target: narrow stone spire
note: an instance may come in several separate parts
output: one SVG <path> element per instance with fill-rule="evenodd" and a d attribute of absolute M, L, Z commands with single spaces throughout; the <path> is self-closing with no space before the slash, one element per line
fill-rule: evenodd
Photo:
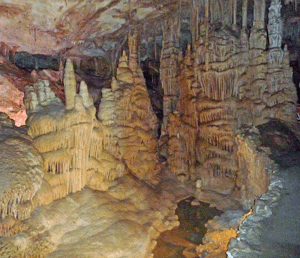
<path fill-rule="evenodd" d="M 76 86 L 76 82 L 73 64 L 71 60 L 68 58 L 66 62 L 65 68 L 64 79 L 65 100 L 66 102 L 66 109 L 73 109 L 75 104 Z"/>
<path fill-rule="evenodd" d="M 132 71 L 132 72 L 136 73 L 138 65 L 138 32 L 139 31 L 135 30 L 131 33 L 131 31 L 128 36 L 129 55 L 129 67 Z"/>
<path fill-rule="evenodd" d="M 93 105 L 93 100 L 90 96 L 88 90 L 87 84 L 83 81 L 81 81 L 80 86 L 80 93 L 79 93 L 83 100 L 83 102 L 84 106 L 88 108 L 89 107 Z"/>

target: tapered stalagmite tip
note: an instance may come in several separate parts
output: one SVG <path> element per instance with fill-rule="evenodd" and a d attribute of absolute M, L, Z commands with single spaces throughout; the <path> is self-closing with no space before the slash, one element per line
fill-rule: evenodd
<path fill-rule="evenodd" d="M 66 103 L 66 109 L 73 109 L 75 104 L 76 86 L 76 82 L 74 69 L 73 64 L 70 58 L 68 58 L 66 62 L 65 68 L 64 79 L 64 84 Z"/>
<path fill-rule="evenodd" d="M 83 100 L 83 103 L 85 107 L 89 107 L 93 105 L 94 104 L 93 101 L 92 97 L 89 95 L 88 88 L 87 84 L 83 81 L 81 81 L 80 86 L 80 94 Z"/>

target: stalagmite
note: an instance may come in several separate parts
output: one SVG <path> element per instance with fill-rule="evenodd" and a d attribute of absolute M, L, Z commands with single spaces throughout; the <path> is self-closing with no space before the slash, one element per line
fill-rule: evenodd
<path fill-rule="evenodd" d="M 92 97 L 89 94 L 87 84 L 83 81 L 81 81 L 80 86 L 80 91 L 79 93 L 82 97 L 84 106 L 88 108 L 89 107 L 93 105 L 94 104 L 93 101 Z"/>
<path fill-rule="evenodd" d="M 76 86 L 76 81 L 75 77 L 74 68 L 71 59 L 68 58 L 66 62 L 64 77 L 64 87 L 65 91 L 66 107 L 67 110 L 72 109 L 73 109 L 75 104 Z"/>
<path fill-rule="evenodd" d="M 209 68 L 209 53 L 208 49 L 209 39 L 209 15 L 210 17 L 209 8 L 210 8 L 209 4 L 209 0 L 205 0 L 205 49 L 206 47 L 205 54 L 205 68 L 207 72 Z"/>

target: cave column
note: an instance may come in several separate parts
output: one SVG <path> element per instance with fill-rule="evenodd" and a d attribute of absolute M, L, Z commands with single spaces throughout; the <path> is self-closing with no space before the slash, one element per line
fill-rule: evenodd
<path fill-rule="evenodd" d="M 278 0 L 272 0 L 271 5 L 269 9 L 268 20 L 268 26 L 269 46 L 271 48 L 281 48 L 282 41 L 283 27 L 283 22 L 281 16 L 281 10 L 282 6 L 280 1 Z"/>
<path fill-rule="evenodd" d="M 209 8 L 210 8 L 209 4 L 210 0 L 205 0 L 205 30 L 206 28 L 205 35 L 205 46 L 206 50 L 205 57 L 205 67 L 208 72 L 209 58 L 209 52 L 208 48 L 209 40 Z"/>
<path fill-rule="evenodd" d="M 210 9 L 209 4 L 209 0 L 205 0 L 205 20 L 208 24 L 209 16 L 209 7 Z"/>
<path fill-rule="evenodd" d="M 242 6 L 242 24 L 241 37 L 241 41 L 242 47 L 244 51 L 248 51 L 249 49 L 249 42 L 247 30 L 247 24 L 248 26 L 247 18 L 248 4 L 248 0 L 244 0 Z"/>
<path fill-rule="evenodd" d="M 236 31 L 237 27 L 237 0 L 233 0 L 233 29 L 235 29 Z"/>
<path fill-rule="evenodd" d="M 252 49 L 251 59 L 255 58 L 260 55 L 262 51 L 266 50 L 267 37 L 267 33 L 265 29 L 265 15 L 266 1 L 264 0 L 254 0 L 254 16 L 253 27 L 251 28 L 250 41 L 250 49 Z"/>
<path fill-rule="evenodd" d="M 254 0 L 254 16 L 253 27 L 257 29 L 264 29 L 265 27 L 265 17 L 266 1 L 264 0 Z"/>
<path fill-rule="evenodd" d="M 242 9 L 242 28 L 245 29 L 247 28 L 247 16 L 248 4 L 248 0 L 244 0 L 243 2 Z"/>
<path fill-rule="evenodd" d="M 168 134 L 167 128 L 169 121 L 169 114 L 176 110 L 178 100 L 180 95 L 179 86 L 177 80 L 178 63 L 179 51 L 177 47 L 179 44 L 179 38 L 175 35 L 178 30 L 177 26 L 180 26 L 176 22 L 175 18 L 171 18 L 166 21 L 163 30 L 163 37 L 161 57 L 160 64 L 160 78 L 164 93 L 163 102 L 163 122 L 161 132 L 162 136 Z"/>
<path fill-rule="evenodd" d="M 199 11 L 200 9 L 199 4 L 199 0 L 193 0 L 192 8 L 191 13 L 191 23 L 192 41 L 192 45 L 195 46 L 195 42 L 199 39 L 200 30 L 199 29 L 199 22 L 200 24 L 199 17 Z"/>

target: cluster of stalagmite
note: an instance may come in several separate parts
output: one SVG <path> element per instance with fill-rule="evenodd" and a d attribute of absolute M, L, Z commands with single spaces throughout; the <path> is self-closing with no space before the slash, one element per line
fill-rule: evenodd
<path fill-rule="evenodd" d="M 33 86 L 26 86 L 25 91 L 24 103 L 26 108 L 26 112 L 29 114 L 32 112 L 36 112 L 47 106 L 51 104 L 58 104 L 58 105 L 62 103 L 60 99 L 56 97 L 54 93 L 51 89 L 49 85 L 49 81 L 45 80 L 38 79 L 34 84 Z"/>
<path fill-rule="evenodd" d="M 282 37 L 281 3 L 277 0 L 272 1 L 269 10 L 268 32 L 265 28 L 265 1 L 255 0 L 254 5 L 254 22 L 249 36 L 247 32 L 247 0 L 242 3 L 242 21 L 240 33 L 232 32 L 237 28 L 236 15 L 237 2 L 233 1 L 232 19 L 224 22 L 221 30 L 216 30 L 214 25 L 226 11 L 227 6 L 222 12 L 208 12 L 213 8 L 219 8 L 208 1 L 195 1 L 196 9 L 192 12 L 193 30 L 193 50 L 189 46 L 184 57 L 180 58 L 180 69 L 176 78 L 180 88 L 180 100 L 175 103 L 176 109 L 169 117 L 168 129 L 169 133 L 169 153 L 168 162 L 170 170 L 179 175 L 184 174 L 186 179 L 201 180 L 200 188 L 228 194 L 236 189 L 237 177 L 243 165 L 238 161 L 237 152 L 240 142 L 236 138 L 237 129 L 247 126 L 257 126 L 276 118 L 290 125 L 296 124 L 296 107 L 297 97 L 292 80 L 292 70 L 289 65 L 288 49 L 281 49 Z M 201 6 L 206 8 L 203 19 L 198 19 L 195 13 Z M 166 79 L 167 68 L 162 73 L 162 80 Z M 257 194 L 249 194 L 248 198 L 252 198 Z M 267 36 L 269 45 L 267 50 Z M 268 181 L 264 178 L 264 184 Z"/>
<path fill-rule="evenodd" d="M 34 200 L 36 205 L 47 203 L 82 189 L 86 185 L 96 189 L 102 190 L 108 187 L 109 182 L 128 173 L 132 173 L 138 178 L 147 182 L 152 185 L 158 182 L 157 174 L 161 171 L 158 164 L 157 131 L 157 121 L 152 109 L 143 74 L 138 65 L 137 54 L 137 34 L 135 33 L 129 37 L 129 47 L 130 53 L 129 62 L 125 50 L 120 59 L 116 77 L 112 79 L 111 89 L 104 88 L 102 92 L 102 100 L 98 114 L 99 121 L 96 117 L 96 111 L 85 82 L 80 82 L 79 93 L 77 91 L 75 76 L 72 62 L 68 59 L 66 63 L 64 82 L 66 101 L 65 106 L 56 98 L 46 81 L 39 81 L 32 87 L 28 87 L 25 100 L 29 116 L 27 123 L 29 135 L 33 138 L 34 145 L 44 158 L 45 180 Z"/>
<path fill-rule="evenodd" d="M 87 183 L 88 177 L 88 160 L 90 145 L 92 138 L 92 132 L 94 124 L 95 108 L 92 100 L 88 93 L 87 85 L 81 81 L 79 93 L 76 95 L 76 82 L 72 63 L 68 60 L 66 64 L 64 84 L 66 97 L 66 106 L 57 99 L 45 81 L 39 81 L 32 87 L 28 87 L 25 103 L 29 107 L 28 112 L 29 117 L 27 121 L 28 133 L 32 138 L 35 146 L 44 159 L 44 170 L 46 171 L 43 184 L 34 199 L 35 205 L 49 203 L 53 200 L 64 197 L 69 193 L 75 192 L 82 189 Z"/>

